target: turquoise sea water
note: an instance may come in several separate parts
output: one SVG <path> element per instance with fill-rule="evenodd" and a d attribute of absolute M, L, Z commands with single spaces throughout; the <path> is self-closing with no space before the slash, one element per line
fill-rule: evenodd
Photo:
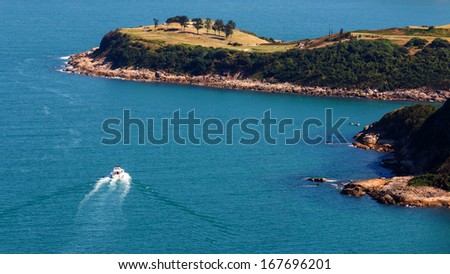
<path fill-rule="evenodd" d="M 0 1 L 0 161 L 0 253 L 450 253 L 450 210 L 407 208 L 381 205 L 367 198 L 356 199 L 343 196 L 329 184 L 306 188 L 305 176 L 321 176 L 341 181 L 390 175 L 390 171 L 377 166 L 384 154 L 353 149 L 346 144 L 339 145 L 293 146 L 258 144 L 251 146 L 233 145 L 199 146 L 191 145 L 141 146 L 136 144 L 109 146 L 101 145 L 99 140 L 106 135 L 101 131 L 102 120 L 112 117 L 120 117 L 123 109 L 130 109 L 133 116 L 163 118 L 179 108 L 184 114 L 193 108 L 201 118 L 216 117 L 223 120 L 234 117 L 259 117 L 269 108 L 276 118 L 294 118 L 299 121 L 312 117 L 323 118 L 324 108 L 333 108 L 336 117 L 345 116 L 364 125 L 378 119 L 385 113 L 407 103 L 265 94 L 185 86 L 138 83 L 65 74 L 58 71 L 64 62 L 60 57 L 83 51 L 98 45 L 103 34 L 115 28 L 151 24 L 153 16 L 161 19 L 178 14 L 218 17 L 234 19 L 239 27 L 279 39 L 290 40 L 327 34 L 329 29 L 355 29 L 413 25 L 449 24 L 450 1 L 386 1 L 382 0 L 306 1 L 139 1 L 53 1 Z M 127 196 L 124 184 L 105 185 L 88 197 L 99 178 L 104 176 L 118 163 L 134 178 Z M 349 139 L 362 128 L 345 125 L 342 132 Z"/>

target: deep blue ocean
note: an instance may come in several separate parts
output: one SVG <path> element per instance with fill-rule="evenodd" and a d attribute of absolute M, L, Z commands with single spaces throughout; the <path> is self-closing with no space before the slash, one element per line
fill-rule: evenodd
<path fill-rule="evenodd" d="M 346 117 L 362 126 L 343 125 L 342 132 L 348 140 L 364 126 L 378 119 L 387 112 L 412 102 L 391 102 L 267 94 L 248 91 L 234 91 L 200 87 L 142 83 L 66 74 L 59 71 L 65 61 L 60 58 L 96 47 L 105 33 L 116 28 L 151 24 L 154 17 L 164 20 L 172 15 L 234 19 L 238 27 L 278 39 L 289 40 L 326 35 L 331 30 L 374 29 L 394 26 L 450 24 L 450 1 L 400 0 L 348 0 L 180 1 L 84 1 L 62 1 L 0 0 L 0 253 L 450 253 L 450 210 L 411 208 L 381 205 L 368 198 L 343 197 L 331 184 L 312 185 L 303 179 L 309 176 L 327 177 L 341 182 L 390 175 L 390 171 L 378 166 L 385 154 L 351 148 L 349 144 L 289 145 L 271 145 L 261 142 L 255 145 L 179 145 L 172 143 L 162 146 L 130 144 L 109 146 L 99 143 L 106 135 L 101 129 L 104 119 L 122 116 L 123 109 L 129 109 L 134 117 L 160 119 L 179 109 L 183 115 L 194 108 L 198 117 L 219 119 L 261 117 L 265 110 L 271 109 L 273 117 L 300 120 L 310 117 L 323 118 L 325 109 L 333 108 L 335 117 Z M 98 179 L 108 174 L 115 165 L 122 165 L 132 178 L 129 191 L 124 184 L 104 184 L 94 191 Z"/>

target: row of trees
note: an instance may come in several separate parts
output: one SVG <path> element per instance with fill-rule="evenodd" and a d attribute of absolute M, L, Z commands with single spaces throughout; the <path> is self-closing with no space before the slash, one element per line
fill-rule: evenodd
<path fill-rule="evenodd" d="M 171 17 L 166 20 L 165 24 L 177 23 L 185 30 L 189 22 L 192 21 L 193 26 L 197 30 L 197 34 L 199 34 L 199 30 L 205 28 L 207 33 L 212 30 L 216 36 L 217 32 L 220 37 L 222 32 L 224 33 L 226 38 L 232 36 L 236 27 L 236 24 L 233 20 L 229 20 L 226 25 L 222 19 L 217 19 L 213 21 L 211 18 L 206 18 L 206 20 L 199 18 L 194 18 L 191 20 L 185 15 L 180 15 L 182 16 L 177 16 Z M 159 21 L 157 18 L 153 18 L 155 28 L 157 28 Z"/>
<path fill-rule="evenodd" d="M 189 20 L 190 21 L 188 17 L 184 15 L 180 16 L 171 17 L 166 20 L 166 24 L 177 23 L 179 23 L 184 30 L 188 24 Z"/>
<path fill-rule="evenodd" d="M 224 33 L 227 39 L 229 37 L 233 34 L 233 30 L 236 28 L 236 24 L 234 21 L 230 20 L 225 25 L 222 19 L 216 19 L 212 25 L 211 27 L 211 19 L 207 18 L 206 21 L 207 23 L 209 19 L 209 24 L 206 24 L 205 26 L 207 30 L 207 33 L 209 33 L 209 30 L 212 29 L 214 31 L 215 35 L 217 31 L 220 37 L 221 32 L 225 32 Z M 210 27 L 210 29 L 208 27 L 209 25 Z"/>

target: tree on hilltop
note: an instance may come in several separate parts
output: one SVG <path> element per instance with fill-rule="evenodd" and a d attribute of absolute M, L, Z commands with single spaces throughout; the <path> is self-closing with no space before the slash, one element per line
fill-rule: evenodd
<path fill-rule="evenodd" d="M 192 19 L 193 25 L 197 31 L 197 35 L 199 34 L 199 30 L 203 28 L 203 20 L 200 18 L 194 18 Z"/>
<path fill-rule="evenodd" d="M 344 29 L 342 28 L 341 27 L 339 34 L 339 43 L 340 43 L 343 37 L 344 33 Z"/>
<path fill-rule="evenodd" d="M 210 18 L 206 18 L 204 25 L 206 29 L 208 34 L 209 34 L 209 30 L 211 29 L 212 25 L 212 20 Z"/>
<path fill-rule="evenodd" d="M 229 20 L 227 24 L 225 25 L 224 30 L 226 38 L 230 37 L 231 35 L 232 37 L 233 31 L 235 29 L 236 25 L 234 21 L 230 20 Z"/>
<path fill-rule="evenodd" d="M 157 18 L 153 18 L 155 29 L 156 31 L 159 21 Z"/>
<path fill-rule="evenodd" d="M 179 16 L 174 16 L 176 17 L 171 17 L 166 19 L 166 24 L 177 23 L 178 23 L 178 20 Z"/>
<path fill-rule="evenodd" d="M 167 24 L 175 23 L 179 23 L 184 30 L 186 26 L 189 21 L 189 18 L 187 16 L 183 15 L 181 16 L 177 16 L 168 18 L 166 21 Z"/>
<path fill-rule="evenodd" d="M 223 20 L 219 19 L 215 20 L 213 27 L 213 30 L 218 31 L 220 37 L 220 32 L 223 31 L 225 26 Z"/>
<path fill-rule="evenodd" d="M 233 20 L 229 20 L 227 24 L 228 25 L 229 25 L 233 28 L 231 29 L 236 29 L 236 24 Z"/>
<path fill-rule="evenodd" d="M 180 25 L 182 26 L 185 31 L 185 29 L 189 21 L 189 18 L 186 16 L 181 16 L 179 20 Z"/>

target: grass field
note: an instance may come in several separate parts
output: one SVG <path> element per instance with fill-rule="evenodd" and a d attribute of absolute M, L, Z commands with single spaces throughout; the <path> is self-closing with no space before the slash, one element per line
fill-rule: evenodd
<path fill-rule="evenodd" d="M 424 39 L 430 42 L 437 38 L 441 38 L 450 41 L 450 25 L 446 25 L 442 26 L 436 26 L 435 28 L 431 28 L 422 26 L 411 26 L 403 28 L 394 28 L 378 30 L 365 30 L 355 31 L 351 34 L 359 39 L 371 40 L 376 39 L 387 39 L 392 41 L 397 44 L 402 45 L 406 44 L 411 38 L 416 37 Z"/>
<path fill-rule="evenodd" d="M 267 52 L 285 51 L 295 47 L 297 43 L 279 43 L 273 44 L 250 33 L 247 33 L 237 29 L 235 29 L 233 35 L 226 39 L 223 32 L 214 34 L 214 33 L 211 29 L 208 34 L 205 28 L 200 29 L 198 35 L 196 30 L 190 23 L 185 29 L 181 29 L 180 25 L 176 23 L 173 23 L 167 26 L 165 25 L 160 25 L 155 30 L 155 26 L 144 26 L 136 28 L 126 28 L 120 29 L 121 32 L 129 35 L 138 40 L 149 43 L 156 43 L 162 45 L 186 44 L 189 45 L 198 45 L 206 47 L 225 48 L 244 51 Z"/>
<path fill-rule="evenodd" d="M 267 53 L 284 51 L 298 47 L 310 49 L 322 47 L 337 43 L 338 34 L 318 38 L 306 41 L 299 41 L 271 43 L 249 32 L 243 31 L 236 29 L 231 37 L 225 38 L 224 33 L 214 33 L 211 29 L 208 33 L 205 28 L 199 30 L 198 35 L 196 30 L 190 22 L 184 30 L 178 23 L 173 23 L 168 25 L 148 26 L 143 26 L 135 28 L 123 28 L 118 31 L 129 35 L 137 41 L 140 41 L 150 47 L 155 46 L 182 44 L 191 45 L 198 45 L 206 47 L 223 48 L 251 52 L 265 52 Z M 378 30 L 363 30 L 351 32 L 351 36 L 363 40 L 386 39 L 390 40 L 399 45 L 405 45 L 412 37 L 417 37 L 425 39 L 430 42 L 437 38 L 447 39 L 450 42 L 450 25 L 444 25 L 431 28 L 421 26 L 400 28 L 394 28 Z"/>

